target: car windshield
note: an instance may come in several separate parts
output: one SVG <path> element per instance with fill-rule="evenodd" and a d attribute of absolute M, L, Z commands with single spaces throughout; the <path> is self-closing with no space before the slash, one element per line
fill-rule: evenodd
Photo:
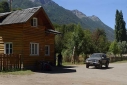
<path fill-rule="evenodd" d="M 101 54 L 93 54 L 89 57 L 92 58 L 101 58 Z"/>

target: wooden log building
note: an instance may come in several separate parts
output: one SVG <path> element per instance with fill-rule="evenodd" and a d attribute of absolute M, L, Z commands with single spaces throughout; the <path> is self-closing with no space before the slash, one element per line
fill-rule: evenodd
<path fill-rule="evenodd" d="M 22 62 L 24 67 L 26 68 L 30 68 L 34 65 L 36 61 L 50 61 L 54 63 L 55 61 L 54 55 L 55 49 L 55 34 L 60 34 L 60 32 L 54 30 L 54 28 L 51 22 L 46 14 L 44 10 L 41 6 L 37 7 L 36 7 L 25 9 L 9 12 L 4 13 L 0 13 L 0 54 L 21 54 L 22 56 Z"/>

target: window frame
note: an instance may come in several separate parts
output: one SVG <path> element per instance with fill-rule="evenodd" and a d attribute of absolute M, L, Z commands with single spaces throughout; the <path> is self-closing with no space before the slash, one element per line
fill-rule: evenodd
<path fill-rule="evenodd" d="M 33 17 L 31 21 L 31 26 L 36 27 L 38 26 L 38 19 L 35 17 Z"/>
<path fill-rule="evenodd" d="M 39 43 L 30 42 L 30 55 L 39 55 Z"/>
<path fill-rule="evenodd" d="M 50 56 L 50 45 L 45 45 L 45 56 Z M 47 48 L 48 48 L 48 49 L 47 50 Z"/>
<path fill-rule="evenodd" d="M 4 45 L 4 54 L 8 54 L 13 54 L 13 43 L 11 42 L 5 42 Z M 7 46 L 8 43 L 9 48 L 5 47 Z M 8 49 L 8 53 L 7 53 L 7 49 Z"/>

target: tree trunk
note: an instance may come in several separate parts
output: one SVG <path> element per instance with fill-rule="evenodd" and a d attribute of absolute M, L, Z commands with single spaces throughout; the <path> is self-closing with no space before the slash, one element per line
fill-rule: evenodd
<path fill-rule="evenodd" d="M 115 57 L 114 61 L 116 61 L 116 55 L 115 53 Z"/>
<path fill-rule="evenodd" d="M 122 62 L 123 58 L 122 60 L 122 54 L 120 54 L 121 60 Z"/>
<path fill-rule="evenodd" d="M 73 65 L 74 63 L 75 65 L 75 56 L 76 58 L 75 51 L 75 46 L 74 45 L 72 56 L 72 61 L 71 59 Z"/>

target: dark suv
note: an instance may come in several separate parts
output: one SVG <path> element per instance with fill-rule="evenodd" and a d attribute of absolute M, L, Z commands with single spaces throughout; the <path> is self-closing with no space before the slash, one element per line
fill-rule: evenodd
<path fill-rule="evenodd" d="M 102 53 L 93 53 L 90 57 L 86 59 L 86 68 L 89 68 L 89 66 L 95 66 L 97 68 L 102 68 L 102 65 L 105 65 L 106 68 L 108 68 L 109 62 L 109 58 L 107 58 L 106 54 Z"/>

